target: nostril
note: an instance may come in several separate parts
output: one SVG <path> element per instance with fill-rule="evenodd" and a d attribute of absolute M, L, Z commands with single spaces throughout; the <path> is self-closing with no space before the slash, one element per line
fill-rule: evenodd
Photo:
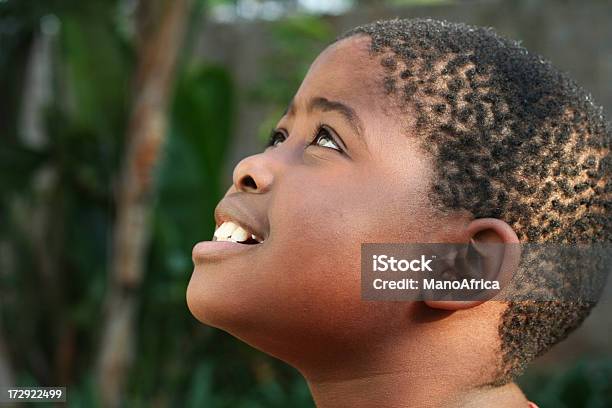
<path fill-rule="evenodd" d="M 241 185 L 246 188 L 250 189 L 257 190 L 258 187 L 254 179 L 250 176 L 244 176 L 241 181 Z"/>

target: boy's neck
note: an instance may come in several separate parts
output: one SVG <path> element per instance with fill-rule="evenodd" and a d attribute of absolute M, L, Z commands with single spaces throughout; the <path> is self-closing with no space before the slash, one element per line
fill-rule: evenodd
<path fill-rule="evenodd" d="M 367 407 L 474 407 L 528 408 L 528 400 L 514 383 L 499 387 L 483 386 L 490 383 L 497 374 L 499 362 L 499 339 L 496 326 L 481 323 L 489 316 L 492 321 L 506 306 L 491 302 L 479 308 L 485 310 L 448 314 L 439 317 L 426 315 L 427 309 L 418 314 L 414 311 L 413 315 L 425 316 L 418 323 L 414 322 L 390 325 L 397 328 L 397 332 L 384 336 L 356 341 L 360 345 L 369 345 L 363 349 L 347 347 L 343 349 L 336 347 L 324 356 L 319 355 L 317 362 L 308 366 L 296 364 L 306 379 L 318 408 Z"/>
<path fill-rule="evenodd" d="M 308 382 L 313 397 L 318 408 L 363 408 L 367 407 L 410 408 L 442 407 L 447 408 L 478 408 L 482 407 L 517 408 L 528 408 L 528 402 L 521 390 L 513 383 L 498 387 L 493 387 L 466 389 L 449 384 L 433 375 L 424 375 L 415 380 L 408 372 L 378 374 L 359 378 L 318 382 Z"/>

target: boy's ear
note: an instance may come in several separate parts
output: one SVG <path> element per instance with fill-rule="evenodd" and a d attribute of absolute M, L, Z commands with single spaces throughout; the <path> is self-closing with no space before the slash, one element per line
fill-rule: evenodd
<path fill-rule="evenodd" d="M 466 249 L 455 256 L 451 266 L 458 277 L 475 278 L 481 278 L 489 280 L 498 280 L 502 282 L 513 275 L 519 265 L 520 257 L 519 239 L 513 229 L 504 221 L 493 218 L 474 219 L 467 227 L 466 232 L 469 239 Z M 470 308 L 480 305 L 485 300 L 462 301 L 428 300 L 424 302 L 431 308 L 449 310 L 457 310 Z"/>

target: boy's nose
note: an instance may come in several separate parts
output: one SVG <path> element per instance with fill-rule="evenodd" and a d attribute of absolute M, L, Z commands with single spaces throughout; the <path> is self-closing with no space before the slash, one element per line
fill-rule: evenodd
<path fill-rule="evenodd" d="M 261 153 L 245 158 L 239 162 L 234 169 L 233 176 L 233 182 L 234 186 L 238 191 L 254 193 L 264 193 L 270 189 L 274 180 L 273 172 L 270 164 L 263 154 Z"/>

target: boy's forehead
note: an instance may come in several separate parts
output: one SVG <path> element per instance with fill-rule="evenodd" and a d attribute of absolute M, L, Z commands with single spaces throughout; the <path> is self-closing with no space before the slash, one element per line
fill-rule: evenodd
<path fill-rule="evenodd" d="M 372 109 L 372 96 L 381 98 L 380 85 L 380 79 L 382 75 L 381 68 L 376 59 L 369 55 L 370 39 L 366 36 L 356 36 L 341 40 L 329 46 L 315 59 L 304 79 L 294 98 L 294 103 L 302 104 L 313 97 L 324 97 L 328 99 L 337 100 L 351 105 L 354 109 L 365 108 Z"/>

